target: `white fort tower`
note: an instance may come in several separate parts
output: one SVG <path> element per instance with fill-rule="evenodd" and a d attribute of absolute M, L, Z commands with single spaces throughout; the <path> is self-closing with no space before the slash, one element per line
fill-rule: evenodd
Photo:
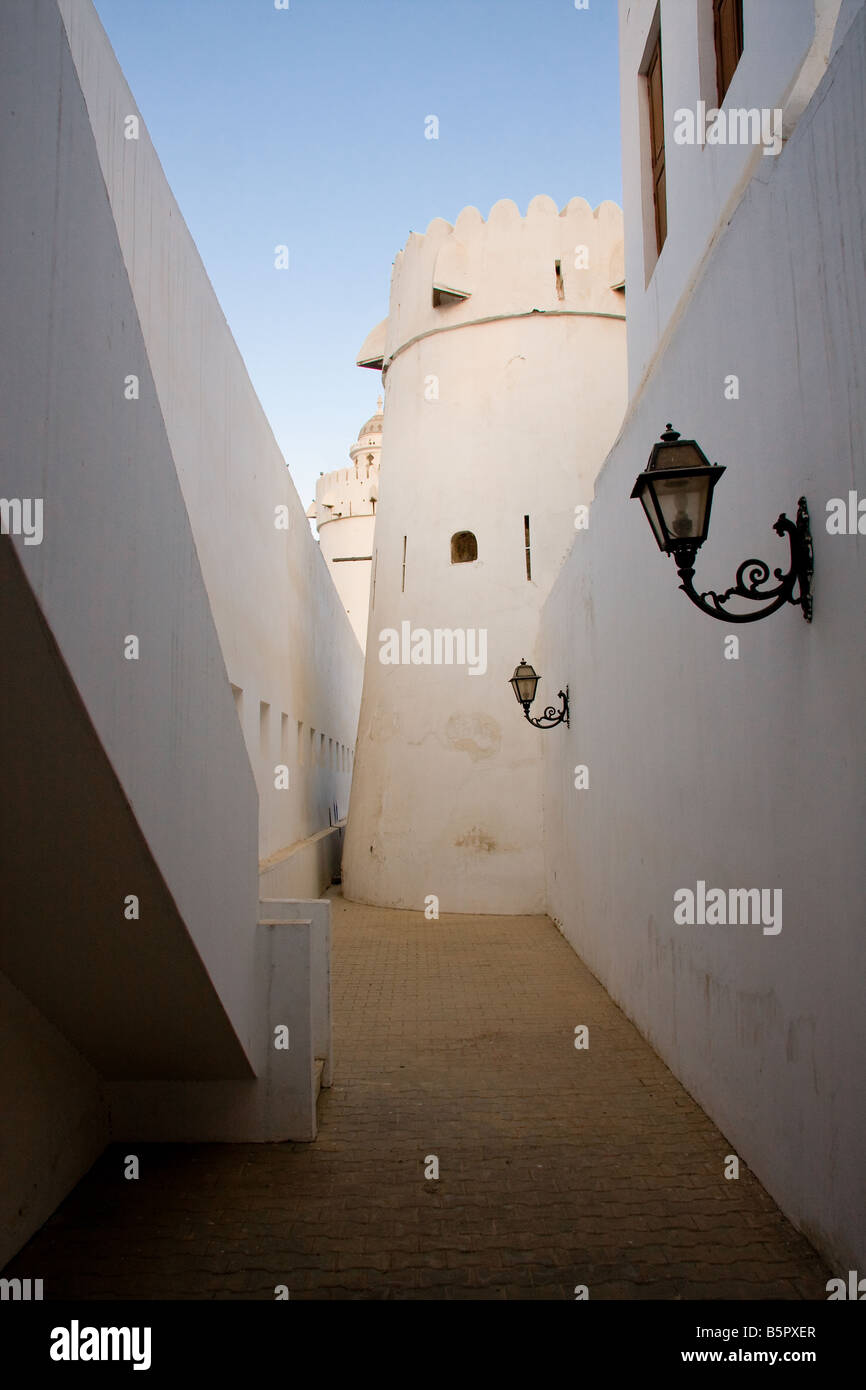
<path fill-rule="evenodd" d="M 495 204 L 486 223 L 474 207 L 465 208 L 454 226 L 435 218 L 424 235 L 413 235 L 394 263 L 389 316 L 365 342 L 358 364 L 382 369 L 386 388 L 383 485 L 376 521 L 366 669 L 343 869 L 346 896 L 362 902 L 419 909 L 434 895 L 442 911 L 508 913 L 538 912 L 544 904 L 541 796 L 542 739 L 560 739 L 564 768 L 574 746 L 564 726 L 544 733 L 528 725 L 508 683 L 517 662 L 534 658 L 539 611 L 592 500 L 594 479 L 617 434 L 627 400 L 621 215 L 616 205 L 574 199 L 561 211 L 549 197 L 535 197 L 524 219 L 510 199 Z M 564 646 L 554 666 L 543 670 L 535 714 L 569 682 L 579 724 L 579 674 Z"/>
<path fill-rule="evenodd" d="M 374 531 L 379 482 L 379 468 L 383 427 L 382 400 L 379 396 L 376 413 L 361 427 L 357 440 L 348 451 L 353 466 L 321 475 L 317 483 L 315 500 L 307 511 L 307 517 L 316 522 L 321 551 L 362 650 L 366 645 Z"/>

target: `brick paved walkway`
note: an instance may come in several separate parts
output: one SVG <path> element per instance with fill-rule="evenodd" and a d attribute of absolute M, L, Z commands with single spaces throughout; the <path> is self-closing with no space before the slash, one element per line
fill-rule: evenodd
<path fill-rule="evenodd" d="M 121 1179 L 122 1150 L 111 1149 L 6 1272 L 43 1276 L 46 1297 L 135 1298 L 273 1298 L 275 1284 L 287 1284 L 291 1298 L 574 1298 L 575 1284 L 587 1285 L 590 1298 L 824 1298 L 829 1273 L 747 1170 L 734 1182 L 722 1177 L 729 1145 L 635 1031 L 546 918 L 447 917 L 430 923 L 420 914 L 365 908 L 334 898 L 335 1086 L 320 1098 L 320 1139 L 308 1145 L 140 1146 L 142 1178 L 134 1184 Z M 589 1051 L 573 1047 L 576 1024 L 589 1025 Z M 439 1181 L 424 1179 L 426 1156 L 438 1156 Z"/>

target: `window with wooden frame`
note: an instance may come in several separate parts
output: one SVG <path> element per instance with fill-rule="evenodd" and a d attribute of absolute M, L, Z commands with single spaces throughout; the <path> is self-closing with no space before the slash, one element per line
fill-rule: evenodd
<path fill-rule="evenodd" d="M 743 0 L 713 0 L 714 31 L 715 39 L 717 86 L 717 101 L 720 106 L 728 89 L 744 48 Z"/>
<path fill-rule="evenodd" d="M 665 147 L 661 34 L 660 31 L 648 59 L 646 72 L 649 112 L 649 128 L 653 195 L 655 214 L 656 248 L 660 254 L 666 238 L 667 230 Z"/>

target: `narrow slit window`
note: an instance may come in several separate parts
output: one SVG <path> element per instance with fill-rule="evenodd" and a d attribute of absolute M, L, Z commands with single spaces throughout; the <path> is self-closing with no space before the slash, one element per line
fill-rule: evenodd
<path fill-rule="evenodd" d="M 401 586 L 401 592 L 405 592 L 406 563 L 407 543 L 407 538 L 404 534 L 403 541 L 402 577 Z"/>
<path fill-rule="evenodd" d="M 531 559 L 530 536 L 530 523 L 529 516 L 525 514 L 524 519 L 525 562 L 527 582 L 531 580 Z"/>
<path fill-rule="evenodd" d="M 268 754 L 270 741 L 270 704 L 264 702 L 260 702 L 260 743 L 262 751 L 266 756 Z"/>
<path fill-rule="evenodd" d="M 717 102 L 721 103 L 729 87 L 744 48 L 743 0 L 713 0 L 717 82 Z"/>
<path fill-rule="evenodd" d="M 564 283 L 562 274 L 561 261 L 556 259 L 555 264 L 555 281 L 557 297 L 560 300 L 564 300 L 565 296 L 564 289 Z"/>

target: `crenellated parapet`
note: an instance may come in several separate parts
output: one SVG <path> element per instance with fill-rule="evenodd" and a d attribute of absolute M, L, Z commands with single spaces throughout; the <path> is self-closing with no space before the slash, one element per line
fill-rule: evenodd
<path fill-rule="evenodd" d="M 441 218 L 434 219 L 423 234 L 412 233 L 393 265 L 389 316 L 368 337 L 358 356 L 358 364 L 387 370 L 393 360 L 419 338 L 484 321 L 531 315 L 594 315 L 624 318 L 623 222 L 620 207 L 607 200 L 593 210 L 586 200 L 575 197 L 560 211 L 552 199 L 541 194 L 533 199 L 524 217 L 510 198 L 495 203 L 486 221 L 475 207 L 464 208 L 453 225 Z"/>
<path fill-rule="evenodd" d="M 331 522 L 351 517 L 374 517 L 378 498 L 379 470 L 383 426 L 382 401 L 380 396 L 375 414 L 363 425 L 349 451 L 352 467 L 333 470 L 323 474 L 317 480 L 315 500 L 307 511 L 308 518 L 315 521 L 318 529 Z"/>

